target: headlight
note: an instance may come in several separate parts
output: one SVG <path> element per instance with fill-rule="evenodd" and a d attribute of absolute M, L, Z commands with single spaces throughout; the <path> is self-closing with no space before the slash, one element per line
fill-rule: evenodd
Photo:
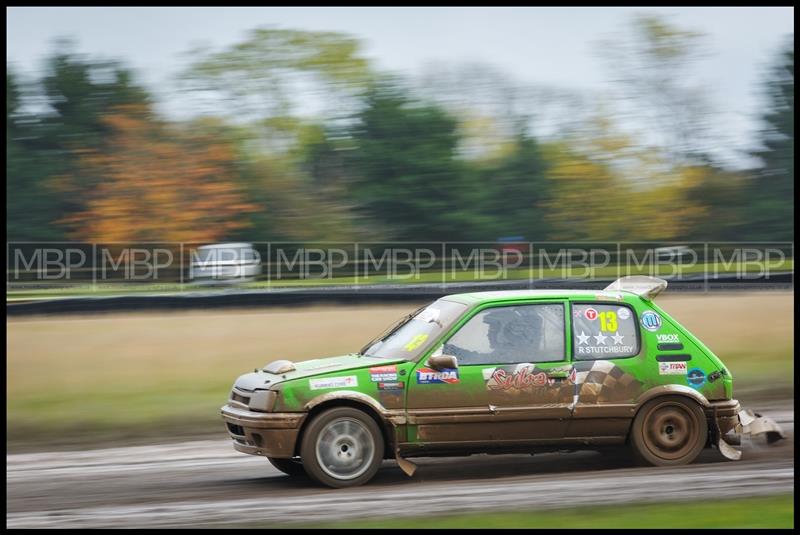
<path fill-rule="evenodd" d="M 270 390 L 258 390 L 253 392 L 248 405 L 251 410 L 261 412 L 270 412 L 273 410 L 277 396 L 277 392 Z"/>

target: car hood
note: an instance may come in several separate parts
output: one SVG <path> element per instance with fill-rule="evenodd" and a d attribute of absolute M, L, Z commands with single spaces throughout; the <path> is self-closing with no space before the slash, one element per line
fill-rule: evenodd
<path fill-rule="evenodd" d="M 293 363 L 294 370 L 276 374 L 265 371 L 269 364 L 262 369 L 240 376 L 235 383 L 236 387 L 244 390 L 267 389 L 282 382 L 336 372 L 351 370 L 366 367 L 371 367 L 385 365 L 393 363 L 406 362 L 401 359 L 385 359 L 370 357 L 363 357 L 357 354 L 349 354 Z"/>

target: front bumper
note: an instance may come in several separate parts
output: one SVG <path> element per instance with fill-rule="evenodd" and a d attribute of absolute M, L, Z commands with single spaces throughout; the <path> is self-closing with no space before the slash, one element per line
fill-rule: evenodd
<path fill-rule="evenodd" d="M 221 408 L 221 414 L 236 450 L 247 454 L 258 455 L 280 458 L 290 458 L 294 456 L 296 443 L 302 423 L 306 417 L 306 413 L 264 413 L 256 412 L 229 403 Z"/>

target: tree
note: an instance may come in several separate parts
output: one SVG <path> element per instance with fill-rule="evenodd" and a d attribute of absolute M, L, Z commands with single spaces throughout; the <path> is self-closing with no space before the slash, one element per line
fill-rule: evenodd
<path fill-rule="evenodd" d="M 384 81 L 375 85 L 366 96 L 363 110 L 359 113 L 351 134 L 355 148 L 351 160 L 355 177 L 351 186 L 352 195 L 362 213 L 383 227 L 391 238 L 402 240 L 474 240 L 476 229 L 484 228 L 485 220 L 480 214 L 479 199 L 481 186 L 475 175 L 467 173 L 464 163 L 456 157 L 459 142 L 457 121 L 439 107 L 414 100 L 397 83 Z"/>
<path fill-rule="evenodd" d="M 657 15 L 642 14 L 633 18 L 630 37 L 603 41 L 598 48 L 612 67 L 615 81 L 621 90 L 620 109 L 645 132 L 642 136 L 661 148 L 673 165 L 705 163 L 708 159 L 710 128 L 711 106 L 705 97 L 701 85 L 693 81 L 693 66 L 703 55 L 703 34 L 678 28 Z"/>
<path fill-rule="evenodd" d="M 181 76 L 183 87 L 216 103 L 221 100 L 227 114 L 262 126 L 266 134 L 279 133 L 292 125 L 296 104 L 301 103 L 307 106 L 309 101 L 320 101 L 332 110 L 343 111 L 348 98 L 358 95 L 371 77 L 369 63 L 360 51 L 361 43 L 348 35 L 334 32 L 316 32 L 270 28 L 257 28 L 249 33 L 245 40 L 217 53 L 201 47 L 189 53 L 194 60 Z"/>
<path fill-rule="evenodd" d="M 72 237 L 87 241 L 105 242 L 120 241 L 149 241 L 208 242 L 219 241 L 247 223 L 243 216 L 257 208 L 245 200 L 234 181 L 233 151 L 229 145 L 201 135 L 172 128 L 153 120 L 147 108 L 139 106 L 117 107 L 103 118 L 103 124 L 110 132 L 102 150 L 96 148 L 80 149 L 77 154 L 77 171 L 81 177 L 91 177 L 98 185 L 88 196 L 83 210 L 65 217 L 61 222 L 70 228 Z M 74 176 L 67 183 L 76 183 Z"/>
<path fill-rule="evenodd" d="M 485 192 L 481 204 L 481 210 L 487 218 L 491 220 L 491 235 L 495 238 L 503 236 L 521 235 L 530 240 L 544 240 L 549 231 L 545 217 L 544 207 L 548 200 L 549 192 L 546 174 L 548 165 L 536 140 L 525 131 L 521 129 L 515 137 L 514 142 L 508 153 L 484 166 L 480 171 L 482 188 Z"/>
<path fill-rule="evenodd" d="M 7 229 L 7 240 L 12 241 L 43 241 L 64 239 L 63 233 L 54 222 L 59 213 L 61 204 L 58 194 L 49 187 L 49 177 L 63 168 L 60 160 L 54 157 L 44 148 L 48 143 L 48 130 L 44 128 L 40 117 L 26 110 L 26 102 L 35 88 L 33 84 L 23 83 L 11 69 L 7 69 L 7 122 L 6 155 Z"/>
<path fill-rule="evenodd" d="M 762 148 L 754 154 L 763 162 L 763 166 L 756 172 L 748 190 L 750 201 L 749 213 L 750 217 L 748 235 L 754 239 L 793 241 L 794 195 L 794 54 L 792 37 L 790 45 L 781 52 L 779 61 L 772 69 L 769 77 L 765 84 L 769 104 L 763 118 L 765 127 L 761 135 Z"/>

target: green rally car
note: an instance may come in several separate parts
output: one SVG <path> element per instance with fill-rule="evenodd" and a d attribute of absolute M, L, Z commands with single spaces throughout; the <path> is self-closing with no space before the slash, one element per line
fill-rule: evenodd
<path fill-rule="evenodd" d="M 291 475 L 304 472 L 318 482 L 333 487 L 362 485 L 375 475 L 384 459 L 395 459 L 409 476 L 416 467 L 406 457 L 573 450 L 627 444 L 638 461 L 652 465 L 690 464 L 705 447 L 716 447 L 728 458 L 737 459 L 742 453 L 729 445 L 737 443 L 735 433 L 766 434 L 770 442 L 784 436 L 774 421 L 741 409 L 733 395 L 733 375 L 710 349 L 652 301 L 668 284 L 653 277 L 624 277 L 603 290 L 528 290 L 468 293 L 446 296 L 412 313 L 356 353 L 296 363 L 281 359 L 237 379 L 222 414 L 236 451 L 264 456 L 278 469 Z"/>

